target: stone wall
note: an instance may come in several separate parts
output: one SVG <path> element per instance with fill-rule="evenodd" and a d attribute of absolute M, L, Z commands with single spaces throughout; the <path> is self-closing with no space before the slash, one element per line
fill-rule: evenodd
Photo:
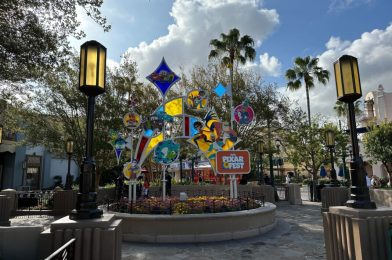
<path fill-rule="evenodd" d="M 268 231 L 275 227 L 276 223 L 275 216 L 276 206 L 271 203 L 266 203 L 264 207 L 260 207 L 256 209 L 222 213 L 189 214 L 187 215 L 156 215 L 115 213 L 116 217 L 122 220 L 123 241 L 143 242 L 154 243 L 185 243 L 204 242 L 221 241 L 235 239 L 240 239 L 259 235 Z"/>
<path fill-rule="evenodd" d="M 392 207 L 392 189 L 369 189 L 370 197 L 376 204 L 378 206 Z"/>
<path fill-rule="evenodd" d="M 31 260 L 40 259 L 44 259 L 38 257 L 38 253 L 39 237 L 44 228 L 43 226 L 12 226 L 8 227 L 0 227 L 0 259 L 33 259 Z"/>

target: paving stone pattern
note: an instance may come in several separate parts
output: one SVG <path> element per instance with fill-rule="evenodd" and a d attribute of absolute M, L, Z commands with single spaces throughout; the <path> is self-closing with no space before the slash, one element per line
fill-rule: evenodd
<path fill-rule="evenodd" d="M 154 259 L 171 260 L 188 259 L 186 260 L 222 259 L 226 260 L 233 259 L 315 259 L 326 259 L 324 243 L 322 220 L 320 210 L 322 204 L 312 202 L 304 201 L 304 205 L 289 205 L 288 202 L 277 202 L 277 224 L 276 228 L 265 234 L 252 238 L 222 242 L 189 244 L 161 244 L 131 243 L 124 242 L 122 248 L 122 259 Z"/>
<path fill-rule="evenodd" d="M 189 260 L 220 259 L 228 260 L 235 259 L 265 259 L 270 260 L 320 259 L 326 259 L 321 212 L 321 203 L 306 201 L 307 197 L 307 192 L 302 190 L 303 205 L 289 205 L 288 201 L 277 202 L 277 226 L 268 233 L 252 238 L 222 242 L 187 244 L 158 244 L 136 243 L 123 242 L 122 247 L 122 259 L 142 260 L 176 260 L 185 259 Z M 44 225 L 46 229 L 56 218 L 49 216 L 41 215 L 43 216 L 28 216 L 18 217 L 10 219 L 12 226 L 23 225 Z"/>

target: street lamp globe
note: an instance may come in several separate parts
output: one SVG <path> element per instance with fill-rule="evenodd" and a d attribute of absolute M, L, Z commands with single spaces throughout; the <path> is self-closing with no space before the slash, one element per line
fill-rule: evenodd
<path fill-rule="evenodd" d="M 257 153 L 263 153 L 264 149 L 264 145 L 263 141 L 259 140 L 258 142 L 257 140 Z"/>
<path fill-rule="evenodd" d="M 80 58 L 79 90 L 89 96 L 95 96 L 101 94 L 105 92 L 106 64 L 106 48 L 97 41 L 89 41 L 81 45 Z"/>
<path fill-rule="evenodd" d="M 335 145 L 335 135 L 333 130 L 329 129 L 330 130 L 327 130 L 325 134 L 326 140 L 326 146 L 329 148 L 333 148 Z"/>
<path fill-rule="evenodd" d="M 336 85 L 337 95 L 337 99 L 341 101 L 346 103 L 353 102 L 361 97 L 362 95 L 360 79 L 358 65 L 358 60 L 354 56 L 344 55 L 338 59 L 334 64 L 334 68 Z"/>
<path fill-rule="evenodd" d="M 72 139 L 68 139 L 66 143 L 66 150 L 67 154 L 72 154 L 73 152 L 74 143 Z"/>

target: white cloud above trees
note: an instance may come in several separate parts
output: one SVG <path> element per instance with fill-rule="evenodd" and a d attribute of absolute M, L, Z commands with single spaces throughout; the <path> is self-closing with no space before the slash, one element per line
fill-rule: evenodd
<path fill-rule="evenodd" d="M 195 65 L 205 65 L 208 61 L 208 54 L 211 49 L 209 45 L 210 39 L 219 38 L 221 33 L 227 33 L 234 27 L 240 30 L 241 36 L 246 34 L 252 37 L 255 41 L 256 45 L 260 46 L 267 36 L 272 32 L 279 22 L 279 16 L 275 9 L 268 10 L 261 7 L 263 1 L 253 0 L 176 0 L 173 5 L 170 13 L 174 20 L 174 23 L 169 25 L 167 34 L 148 43 L 144 42 L 140 43 L 137 47 L 130 47 L 127 51 L 132 59 L 138 62 L 139 71 L 141 76 L 147 75 L 153 71 L 160 62 L 163 56 L 174 71 L 178 72 L 181 66 L 186 72 Z M 254 66 L 258 67 L 263 76 L 269 75 L 276 76 L 280 68 L 280 64 L 277 58 L 265 53 L 256 60 Z"/>
<path fill-rule="evenodd" d="M 364 32 L 359 39 L 353 41 L 349 41 L 332 36 L 326 44 L 326 50 L 319 55 L 319 65 L 325 69 L 329 70 L 331 74 L 329 83 L 325 86 L 321 85 L 317 85 L 310 93 L 311 114 L 320 113 L 326 115 L 334 116 L 333 107 L 336 101 L 336 91 L 333 67 L 333 63 L 340 57 L 345 54 L 353 56 L 358 58 L 363 97 L 369 92 L 376 90 L 379 84 L 383 85 L 386 92 L 392 92 L 392 23 L 389 26 L 384 29 L 376 29 L 369 32 Z M 305 89 L 294 92 L 283 91 L 287 94 L 290 93 L 290 96 L 299 100 L 301 107 L 306 108 Z"/>

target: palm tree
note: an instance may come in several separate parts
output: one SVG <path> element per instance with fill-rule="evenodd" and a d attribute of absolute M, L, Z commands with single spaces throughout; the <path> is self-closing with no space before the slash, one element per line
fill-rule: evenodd
<path fill-rule="evenodd" d="M 240 33 L 238 29 L 234 28 L 230 30 L 228 35 L 221 33 L 221 40 L 217 39 L 210 40 L 210 44 L 214 49 L 210 51 L 210 53 L 208 57 L 209 59 L 216 58 L 223 56 L 220 63 L 230 69 L 230 75 L 231 85 L 233 82 L 233 72 L 234 62 L 245 64 L 247 60 L 253 61 L 255 58 L 256 52 L 254 48 L 254 41 L 249 35 L 245 35 L 240 38 Z"/>
<path fill-rule="evenodd" d="M 348 108 L 348 104 L 341 101 L 337 100 L 335 104 L 334 108 L 333 108 L 337 116 L 342 118 L 346 118 L 346 122 L 348 130 L 350 128 L 349 121 Z M 356 116 L 361 115 L 362 111 L 360 107 L 362 101 L 358 100 L 354 102 L 354 112 Z"/>
<path fill-rule="evenodd" d="M 307 100 L 308 120 L 309 126 L 312 130 L 310 110 L 309 89 L 314 87 L 314 79 L 316 78 L 318 82 L 319 82 L 325 85 L 329 79 L 329 70 L 324 70 L 318 66 L 318 58 L 311 58 L 310 56 L 304 57 L 306 58 L 297 57 L 294 62 L 294 68 L 286 70 L 286 77 L 288 81 L 287 86 L 288 90 L 294 91 L 300 89 L 302 85 L 302 81 L 304 82 L 305 86 Z M 315 164 L 315 160 L 314 156 L 315 152 L 312 148 L 311 153 L 311 157 L 313 176 L 313 194 L 315 194 L 316 181 L 317 171 Z M 312 134 L 309 142 L 312 143 Z"/>
<path fill-rule="evenodd" d="M 245 64 L 247 60 L 253 61 L 255 59 L 256 53 L 255 49 L 253 48 L 254 44 L 254 40 L 249 36 L 245 35 L 240 38 L 240 33 L 238 29 L 234 28 L 229 31 L 229 34 L 221 33 L 221 40 L 217 39 L 210 40 L 210 44 L 214 49 L 210 51 L 208 58 L 211 59 L 215 58 L 222 57 L 221 62 L 222 65 L 228 67 L 230 70 L 230 80 L 232 92 L 233 94 L 233 75 L 234 65 L 237 67 L 238 63 Z M 232 96 L 230 105 L 232 110 Z M 232 128 L 232 119 L 230 119 Z M 233 64 L 236 62 L 237 64 Z"/>
<path fill-rule="evenodd" d="M 348 107 L 347 103 L 337 100 L 333 109 L 334 109 L 338 117 L 347 117 L 348 115 Z M 360 109 L 361 102 L 360 100 L 356 100 L 354 104 L 354 111 L 356 115 L 360 115 L 362 112 L 361 107 Z"/>
<path fill-rule="evenodd" d="M 314 87 L 314 79 L 316 78 L 318 82 L 322 83 L 324 86 L 329 80 L 329 71 L 322 68 L 318 66 L 318 58 L 312 58 L 308 56 L 304 58 L 298 57 L 295 60 L 293 68 L 286 71 L 286 79 L 288 80 L 287 87 L 290 91 L 295 91 L 301 88 L 302 84 L 302 80 L 304 82 L 305 86 L 307 101 L 308 119 L 309 125 L 311 125 L 310 106 L 309 94 L 309 90 Z"/>

